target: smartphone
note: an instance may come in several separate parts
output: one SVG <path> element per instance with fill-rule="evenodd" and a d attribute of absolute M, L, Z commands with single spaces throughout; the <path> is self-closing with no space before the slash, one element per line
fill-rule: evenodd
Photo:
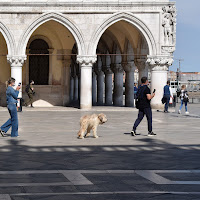
<path fill-rule="evenodd" d="M 156 91 L 156 89 L 154 89 L 153 92 L 154 94 Z"/>
<path fill-rule="evenodd" d="M 19 83 L 18 86 L 21 86 L 21 83 Z"/>

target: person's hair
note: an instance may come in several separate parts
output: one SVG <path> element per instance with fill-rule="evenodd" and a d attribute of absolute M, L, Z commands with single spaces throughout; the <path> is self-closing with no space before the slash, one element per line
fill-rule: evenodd
<path fill-rule="evenodd" d="M 142 77 L 141 80 L 142 84 L 146 83 L 147 79 L 148 81 L 147 77 Z"/>
<path fill-rule="evenodd" d="M 168 79 L 167 84 L 170 84 L 170 81 Z"/>
<path fill-rule="evenodd" d="M 186 89 L 186 85 L 182 85 L 181 88 L 182 89 Z"/>
<path fill-rule="evenodd" d="M 11 83 L 15 82 L 15 79 L 11 77 L 6 81 L 6 87 L 8 87 Z"/>

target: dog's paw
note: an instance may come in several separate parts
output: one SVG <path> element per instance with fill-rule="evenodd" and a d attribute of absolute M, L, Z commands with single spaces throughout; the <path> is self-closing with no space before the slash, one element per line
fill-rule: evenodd
<path fill-rule="evenodd" d="M 89 133 L 85 135 L 85 137 L 89 137 L 90 135 L 90 133 Z"/>
<path fill-rule="evenodd" d="M 94 138 L 99 138 L 99 136 L 94 136 Z"/>
<path fill-rule="evenodd" d="M 78 137 L 78 139 L 84 139 L 84 137 Z"/>

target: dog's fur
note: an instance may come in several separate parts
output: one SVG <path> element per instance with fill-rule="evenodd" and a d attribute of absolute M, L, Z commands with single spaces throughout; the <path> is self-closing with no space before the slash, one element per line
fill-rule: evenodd
<path fill-rule="evenodd" d="M 78 136 L 80 139 L 84 139 L 84 137 L 87 137 L 90 135 L 90 131 L 93 130 L 93 134 L 94 138 L 98 138 L 97 133 L 97 129 L 98 125 L 103 124 L 107 122 L 107 118 L 105 114 L 102 113 L 98 115 L 96 114 L 90 115 L 86 115 L 81 118 L 80 121 L 80 129 L 78 133 Z M 87 131 L 86 135 L 85 133 Z M 85 134 L 85 136 L 83 135 Z"/>

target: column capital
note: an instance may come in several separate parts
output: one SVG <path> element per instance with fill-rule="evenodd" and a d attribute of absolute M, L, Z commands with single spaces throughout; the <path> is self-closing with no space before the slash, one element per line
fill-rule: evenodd
<path fill-rule="evenodd" d="M 90 56 L 86 55 L 86 56 L 77 55 L 77 64 L 78 62 L 81 66 L 82 67 L 92 67 L 93 65 L 97 60 L 97 56 L 96 55 L 94 56 Z"/>
<path fill-rule="evenodd" d="M 27 58 L 27 56 L 25 55 L 23 56 L 7 56 L 7 61 L 10 63 L 11 67 L 22 67 L 24 63 Z"/>
<path fill-rule="evenodd" d="M 141 70 L 141 69 L 145 69 L 147 66 L 147 59 L 143 58 L 145 59 L 136 59 L 136 61 L 135 62 L 137 67 Z"/>
<path fill-rule="evenodd" d="M 105 74 L 112 74 L 113 73 L 111 69 L 110 65 L 107 65 L 102 67 Z"/>
<path fill-rule="evenodd" d="M 103 71 L 99 70 L 95 70 L 96 75 L 99 76 L 104 75 Z"/>
<path fill-rule="evenodd" d="M 171 66 L 173 62 L 173 58 L 172 57 L 162 56 L 156 56 L 152 57 L 148 57 L 147 61 L 146 61 L 152 69 L 152 71 L 166 71 L 170 68 L 168 67 Z"/>
<path fill-rule="evenodd" d="M 136 68 L 134 61 L 130 62 L 126 62 L 122 63 L 124 70 L 124 71 L 129 72 L 135 72 Z"/>
<path fill-rule="evenodd" d="M 124 72 L 124 70 L 121 64 L 111 64 L 111 68 L 114 73 L 120 73 Z"/>

